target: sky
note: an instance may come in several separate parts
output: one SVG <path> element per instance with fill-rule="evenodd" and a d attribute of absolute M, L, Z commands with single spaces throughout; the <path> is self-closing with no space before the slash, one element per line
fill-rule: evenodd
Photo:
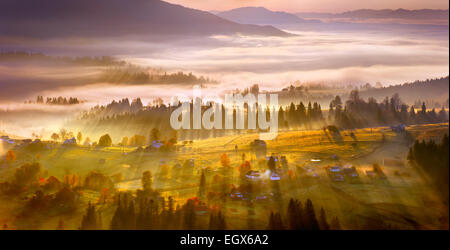
<path fill-rule="evenodd" d="M 182 5 L 188 7 L 209 11 L 214 10 L 220 10 L 220 11 L 249 6 L 261 6 L 276 11 L 299 12 L 332 12 L 332 13 L 365 8 L 372 9 L 396 9 L 400 8 L 409 9 L 421 9 L 425 8 L 432 9 L 449 9 L 449 2 L 446 0 L 368 0 L 364 1 L 358 0 L 165 0 L 168 2 Z"/>

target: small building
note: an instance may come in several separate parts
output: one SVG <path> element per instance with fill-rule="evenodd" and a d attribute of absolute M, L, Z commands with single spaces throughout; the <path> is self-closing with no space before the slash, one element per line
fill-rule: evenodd
<path fill-rule="evenodd" d="M 269 197 L 267 195 L 261 194 L 262 195 L 258 195 L 255 197 L 255 201 L 263 201 L 268 199 Z"/>
<path fill-rule="evenodd" d="M 250 145 L 254 152 L 257 158 L 264 157 L 267 153 L 267 145 L 265 141 L 257 139 L 255 139 Z"/>
<path fill-rule="evenodd" d="M 77 143 L 75 137 L 74 137 L 70 139 L 66 139 L 63 143 L 63 145 L 69 146 L 70 145 L 76 145 Z"/>
<path fill-rule="evenodd" d="M 405 132 L 406 127 L 405 126 L 404 124 L 400 124 L 396 126 L 390 126 L 390 128 L 391 128 L 393 132 Z"/>
<path fill-rule="evenodd" d="M 334 166 L 327 168 L 327 172 L 329 177 L 332 181 L 339 182 L 341 182 L 345 180 L 344 177 L 343 168 L 342 170 L 341 166 Z"/>
<path fill-rule="evenodd" d="M 246 177 L 249 179 L 255 180 L 260 179 L 261 175 L 259 171 L 257 171 L 251 170 L 247 172 Z"/>
<path fill-rule="evenodd" d="M 306 168 L 306 172 L 305 174 L 310 177 L 317 178 L 320 176 L 311 168 L 309 167 Z"/>
<path fill-rule="evenodd" d="M 276 173 L 272 173 L 270 176 L 270 180 L 275 181 L 277 181 L 281 179 L 279 175 Z"/>
<path fill-rule="evenodd" d="M 12 139 L 11 139 L 7 136 L 2 136 L 1 138 L 0 136 L 0 141 L 3 141 L 4 143 L 13 144 L 16 142 Z"/>
<path fill-rule="evenodd" d="M 339 166 L 333 166 L 329 168 L 329 171 L 334 173 L 341 172 L 341 167 Z"/>
<path fill-rule="evenodd" d="M 159 149 L 163 144 L 160 140 L 155 140 L 153 141 L 152 142 L 151 147 L 155 149 Z"/>
<path fill-rule="evenodd" d="M 230 197 L 231 199 L 236 200 L 241 200 L 243 199 L 243 195 L 242 193 L 238 191 L 233 191 L 235 192 L 231 192 Z"/>
<path fill-rule="evenodd" d="M 26 139 L 22 140 L 23 145 L 24 144 L 28 144 L 32 143 L 32 140 L 30 139 Z"/>
<path fill-rule="evenodd" d="M 345 177 L 356 178 L 359 176 L 357 171 L 355 167 L 350 165 L 347 165 L 343 167 L 342 171 Z"/>
<path fill-rule="evenodd" d="M 336 182 L 342 182 L 344 181 L 344 177 L 343 175 L 339 173 L 336 173 L 332 175 L 332 180 Z"/>

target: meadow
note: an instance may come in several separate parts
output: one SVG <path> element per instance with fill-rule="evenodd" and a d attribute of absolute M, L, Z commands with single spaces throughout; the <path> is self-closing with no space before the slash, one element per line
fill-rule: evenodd
<path fill-rule="evenodd" d="M 324 130 L 298 131 L 281 131 L 275 140 L 267 142 L 266 156 L 286 157 L 287 169 L 279 180 L 273 180 L 266 175 L 267 159 L 257 157 L 251 143 L 258 138 L 258 133 L 251 133 L 178 143 L 174 152 L 138 152 L 136 147 L 106 147 L 64 146 L 57 143 L 48 143 L 47 148 L 38 152 L 16 151 L 17 159 L 14 163 L 0 167 L 0 181 L 6 181 L 14 175 L 15 169 L 27 162 L 36 161 L 42 165 L 44 179 L 53 176 L 61 180 L 68 175 L 86 176 L 94 170 L 114 179 L 115 190 L 123 192 L 131 192 L 141 188 L 141 177 L 143 172 L 149 170 L 153 175 L 153 188 L 166 198 L 171 196 L 178 205 L 190 198 L 198 196 L 201 172 L 206 173 L 206 190 L 215 190 L 219 184 L 215 175 L 222 175 L 231 187 L 239 187 L 242 181 L 238 166 L 248 160 L 252 170 L 262 173 L 256 198 L 250 201 L 242 199 L 228 199 L 220 205 L 230 229 L 266 228 L 269 214 L 274 211 L 284 214 L 290 198 L 302 200 L 311 199 L 318 215 L 320 208 L 324 208 L 328 218 L 338 217 L 343 229 L 370 229 L 374 228 L 413 229 L 429 229 L 448 228 L 448 212 L 428 180 L 407 163 L 406 156 L 409 148 L 415 139 L 438 140 L 448 132 L 448 123 L 408 126 L 405 133 L 395 133 L 388 127 L 381 127 L 350 130 L 343 130 L 337 135 Z M 0 223 L 12 225 L 17 228 L 30 229 L 55 229 L 59 220 L 64 220 L 66 229 L 78 229 L 88 203 L 96 204 L 97 208 L 102 214 L 103 228 L 108 229 L 115 207 L 112 203 L 99 202 L 101 192 L 93 190 L 83 190 L 76 208 L 68 213 L 39 216 L 29 214 L 23 219 L 21 215 L 25 201 L 31 197 L 31 193 L 13 198 L 0 195 Z M 328 169 L 333 166 L 354 166 L 358 177 L 337 181 L 330 177 Z M 374 163 L 379 163 L 386 178 L 369 176 Z M 231 170 L 223 175 L 221 158 L 226 153 Z M 175 168 L 184 168 L 183 163 L 192 159 L 195 167 L 180 172 Z M 209 196 L 205 200 L 210 207 L 220 204 Z M 207 222 L 208 212 L 197 217 Z"/>

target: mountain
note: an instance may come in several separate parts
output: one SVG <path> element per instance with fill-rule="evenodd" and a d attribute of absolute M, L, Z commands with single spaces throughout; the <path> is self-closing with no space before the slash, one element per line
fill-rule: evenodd
<path fill-rule="evenodd" d="M 158 0 L 42 0 L 38 1 L 32 0 L 1 0 L 0 5 L 0 36 L 13 36 L 42 38 L 65 37 L 94 37 L 115 36 L 120 37 L 125 36 L 142 37 L 166 35 L 199 35 L 232 34 L 239 33 L 249 35 L 278 36 L 288 36 L 289 34 L 270 26 L 245 25 L 226 20 L 207 12 L 188 8 Z"/>
<path fill-rule="evenodd" d="M 298 17 L 296 15 L 285 12 L 278 12 L 269 10 L 263 7 L 244 7 L 240 8 L 234 9 L 228 11 L 220 12 L 213 12 L 217 15 L 221 17 L 238 23 L 247 24 L 266 24 L 275 25 L 296 24 L 309 23 L 311 22 Z"/>
<path fill-rule="evenodd" d="M 398 93 L 403 101 L 408 104 L 412 104 L 419 100 L 433 103 L 433 104 L 437 102 L 440 103 L 448 102 L 449 96 L 449 76 L 435 79 L 429 79 L 422 81 L 416 81 L 411 83 L 407 83 L 380 88 L 371 88 L 364 90 L 360 91 L 360 96 L 366 99 L 372 97 L 380 101 L 384 99 L 385 97 L 389 97 L 396 93 Z"/>
<path fill-rule="evenodd" d="M 369 9 L 360 9 L 358 10 L 350 11 L 339 13 L 316 13 L 312 12 L 296 13 L 296 16 L 302 18 L 314 18 L 321 19 L 325 18 L 330 19 L 358 19 L 362 20 L 367 19 L 395 19 L 418 20 L 443 20 L 448 22 L 449 16 L 449 10 L 442 10 L 424 9 L 414 10 L 398 9 L 394 10 L 390 9 L 375 10 Z"/>

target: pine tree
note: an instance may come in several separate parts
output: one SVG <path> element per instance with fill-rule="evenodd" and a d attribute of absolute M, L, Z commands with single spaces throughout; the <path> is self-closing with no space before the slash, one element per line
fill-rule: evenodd
<path fill-rule="evenodd" d="M 335 216 L 332 220 L 331 225 L 331 229 L 334 230 L 340 230 L 342 229 L 339 221 L 337 216 Z"/>
<path fill-rule="evenodd" d="M 304 216 L 304 225 L 306 230 L 318 230 L 320 229 L 319 226 L 315 213 L 313 205 L 311 200 L 309 199 L 307 199 L 305 207 Z"/>
<path fill-rule="evenodd" d="M 321 211 L 321 212 L 319 220 L 319 225 L 321 230 L 329 230 L 330 228 L 330 226 L 327 221 L 325 211 L 322 206 Z"/>
<path fill-rule="evenodd" d="M 152 179 L 152 173 L 149 171 L 145 171 L 142 176 L 141 183 L 144 191 L 147 192 L 151 191 L 152 189 L 153 180 Z"/>
<path fill-rule="evenodd" d="M 61 217 L 58 222 L 58 225 L 57 230 L 64 230 L 65 228 L 64 222 Z"/>
<path fill-rule="evenodd" d="M 89 202 L 87 210 L 86 215 L 83 216 L 81 227 L 80 229 L 83 230 L 97 230 L 97 215 L 95 210 L 95 206 L 92 206 L 90 202 Z"/>
<path fill-rule="evenodd" d="M 224 216 L 222 215 L 221 211 L 217 211 L 219 212 L 211 212 L 210 216 L 209 227 L 210 230 L 224 230 L 226 229 L 226 225 Z"/>
<path fill-rule="evenodd" d="M 205 175 L 204 171 L 202 170 L 200 179 L 199 188 L 198 196 L 200 200 L 203 200 L 205 197 L 206 182 Z"/>
<path fill-rule="evenodd" d="M 288 224 L 288 228 L 292 230 L 293 230 L 297 229 L 298 225 L 298 215 L 297 205 L 293 198 L 291 198 L 288 205 L 287 216 Z"/>
<path fill-rule="evenodd" d="M 280 214 L 278 213 L 273 213 L 273 211 L 272 210 L 269 219 L 268 229 L 271 230 L 282 230 L 283 228 L 283 227 Z"/>
<path fill-rule="evenodd" d="M 135 208 L 134 203 L 135 202 L 131 201 L 129 206 L 128 207 L 126 215 L 126 224 L 125 228 L 129 230 L 133 230 L 136 229 L 136 221 Z"/>
<path fill-rule="evenodd" d="M 195 229 L 195 224 L 196 220 L 195 215 L 195 205 L 193 200 L 188 200 L 188 202 L 184 205 L 183 212 L 183 225 L 184 229 L 190 230 Z"/>

